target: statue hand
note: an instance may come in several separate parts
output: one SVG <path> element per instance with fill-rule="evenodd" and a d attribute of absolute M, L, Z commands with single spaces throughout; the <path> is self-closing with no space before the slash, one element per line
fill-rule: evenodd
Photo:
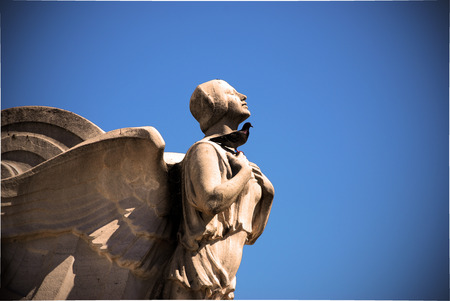
<path fill-rule="evenodd" d="M 267 178 L 261 171 L 259 167 L 255 163 L 251 162 L 249 162 L 250 167 L 252 168 L 252 172 L 258 183 L 267 194 L 272 196 L 273 198 L 274 193 L 274 189 L 272 184 L 271 183 Z"/>
<path fill-rule="evenodd" d="M 258 166 L 254 163 L 253 162 L 249 162 L 250 167 L 251 166 L 253 174 L 256 176 L 254 177 L 263 177 L 263 175 L 259 167 L 260 166 Z"/>
<path fill-rule="evenodd" d="M 227 157 L 229 161 L 231 168 L 237 172 L 241 171 L 241 169 L 251 172 L 251 168 L 249 164 L 249 162 L 245 155 L 241 152 L 236 155 L 227 152 Z"/>

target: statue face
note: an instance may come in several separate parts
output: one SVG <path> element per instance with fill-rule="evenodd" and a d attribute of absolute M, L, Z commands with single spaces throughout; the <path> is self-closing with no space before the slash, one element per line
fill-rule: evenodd
<path fill-rule="evenodd" d="M 243 94 L 239 93 L 231 86 L 226 82 L 222 80 L 211 80 L 198 86 L 193 93 L 190 100 L 190 109 L 193 116 L 200 124 L 201 128 L 204 133 L 210 128 L 224 118 L 231 122 L 239 124 L 250 117 L 250 112 L 245 101 L 247 97 Z"/>
<path fill-rule="evenodd" d="M 231 86 L 228 84 L 223 85 L 223 94 L 224 100 L 226 100 L 228 104 L 228 114 L 238 118 L 242 121 L 246 119 L 250 116 L 250 112 L 247 104 L 245 100 L 248 98 L 245 95 L 238 92 Z"/>

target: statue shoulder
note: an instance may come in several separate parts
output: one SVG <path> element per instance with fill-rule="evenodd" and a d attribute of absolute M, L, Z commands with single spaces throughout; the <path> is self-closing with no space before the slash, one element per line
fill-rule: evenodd
<path fill-rule="evenodd" d="M 209 141 L 209 137 L 207 137 L 199 141 L 198 141 L 191 146 L 187 152 L 183 161 L 185 165 L 191 162 L 197 162 L 196 165 L 200 161 L 204 162 L 212 160 L 222 162 L 228 164 L 227 154 L 226 150 L 216 143 Z"/>

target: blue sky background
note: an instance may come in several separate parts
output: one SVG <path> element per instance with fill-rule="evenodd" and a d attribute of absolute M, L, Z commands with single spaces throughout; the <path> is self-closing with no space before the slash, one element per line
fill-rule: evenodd
<path fill-rule="evenodd" d="M 183 153 L 203 135 L 189 111 L 189 97 L 198 84 L 216 78 L 224 79 L 247 96 L 253 127 L 248 143 L 241 148 L 249 159 L 258 164 L 275 186 L 275 200 L 267 228 L 255 245 L 246 247 L 238 276 L 236 299 L 448 299 L 449 215 L 449 126 L 448 1 L 389 2 L 328 2 L 1 2 L 1 108 L 30 105 L 54 106 L 74 112 L 92 121 L 106 131 L 126 127 L 150 125 L 158 129 L 166 142 L 166 151 Z"/>

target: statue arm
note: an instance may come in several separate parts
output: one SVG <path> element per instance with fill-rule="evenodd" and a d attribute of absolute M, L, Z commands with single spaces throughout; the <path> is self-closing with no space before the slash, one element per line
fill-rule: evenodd
<path fill-rule="evenodd" d="M 249 245 L 254 244 L 257 239 L 262 233 L 264 229 L 267 224 L 273 201 L 274 195 L 274 188 L 272 184 L 269 180 L 261 171 L 259 167 L 255 164 L 250 162 L 250 166 L 252 167 L 252 171 L 257 181 L 261 188 L 262 192 L 261 198 L 255 210 L 252 223 L 253 230 L 246 243 Z"/>
<path fill-rule="evenodd" d="M 214 147 L 206 143 L 200 143 L 189 158 L 189 165 L 187 173 L 193 186 L 196 197 L 193 204 L 197 209 L 210 215 L 214 215 L 222 211 L 231 206 L 248 181 L 250 180 L 252 172 L 247 160 L 242 153 L 234 157 L 230 163 L 237 171 L 232 178 L 224 181 L 221 172 L 226 172 L 220 170 L 219 161 L 220 159 Z"/>

